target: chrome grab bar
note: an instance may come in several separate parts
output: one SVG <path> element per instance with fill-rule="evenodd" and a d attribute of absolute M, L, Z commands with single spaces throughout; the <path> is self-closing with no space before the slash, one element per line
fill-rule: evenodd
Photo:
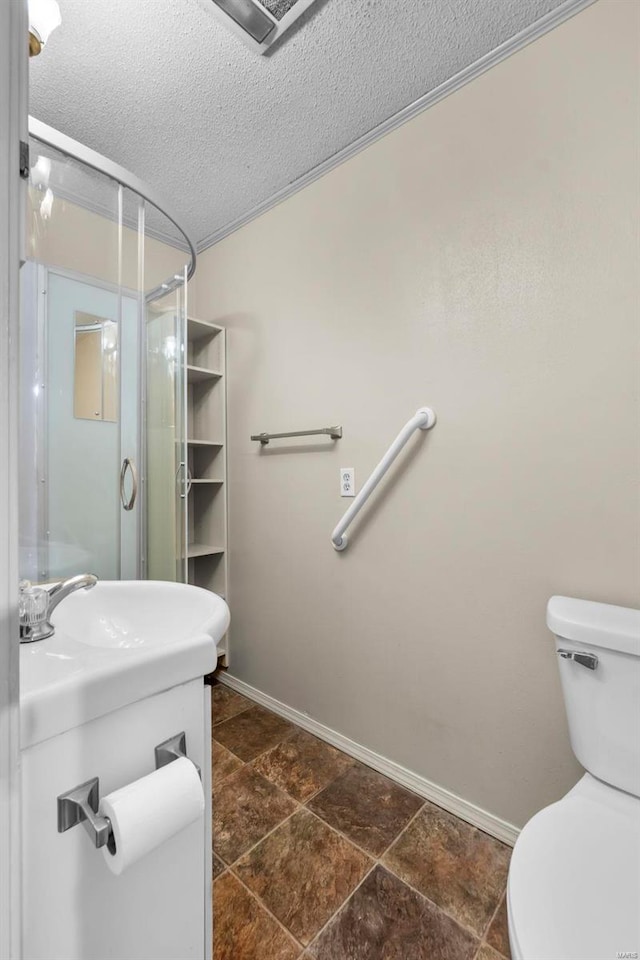
<path fill-rule="evenodd" d="M 134 461 L 127 457 L 123 459 L 120 476 L 120 497 L 123 509 L 130 512 L 134 507 L 138 491 L 138 476 Z M 130 498 L 127 500 L 125 492 L 125 482 L 127 470 L 131 470 L 132 482 L 132 490 Z"/>
<path fill-rule="evenodd" d="M 343 435 L 342 425 L 334 426 L 311 430 L 280 433 L 268 433 L 264 432 L 256 435 L 251 435 L 250 439 L 253 441 L 259 441 L 263 446 L 268 444 L 271 439 L 292 438 L 308 436 L 327 435 L 334 439 L 340 439 Z"/>
<path fill-rule="evenodd" d="M 434 412 L 431 408 L 423 407 L 407 422 L 374 470 L 331 535 L 332 544 L 337 551 L 343 551 L 349 543 L 345 533 L 346 529 L 367 501 L 369 497 L 409 439 L 417 429 L 426 430 L 430 429 L 436 423 L 436 417 Z"/>

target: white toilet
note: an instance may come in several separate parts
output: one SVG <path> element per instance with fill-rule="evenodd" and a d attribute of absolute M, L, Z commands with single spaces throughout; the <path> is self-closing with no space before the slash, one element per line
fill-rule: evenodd
<path fill-rule="evenodd" d="M 513 960 L 635 960 L 640 957 L 640 611 L 598 603 L 553 596 L 547 607 L 547 624 L 554 634 L 573 751 L 588 772 L 564 798 L 539 812 L 524 827 L 515 846 L 509 870 L 508 889 L 509 935 Z"/>

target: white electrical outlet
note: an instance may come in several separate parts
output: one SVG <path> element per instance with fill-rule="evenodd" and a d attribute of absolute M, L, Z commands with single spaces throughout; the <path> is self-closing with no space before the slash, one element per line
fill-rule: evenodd
<path fill-rule="evenodd" d="M 354 468 L 346 467 L 348 468 L 340 468 L 340 493 L 341 497 L 355 497 L 355 473 Z"/>

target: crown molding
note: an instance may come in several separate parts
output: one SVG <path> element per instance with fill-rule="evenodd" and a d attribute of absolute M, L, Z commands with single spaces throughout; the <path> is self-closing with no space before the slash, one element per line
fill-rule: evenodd
<path fill-rule="evenodd" d="M 325 160 L 303 175 L 255 206 L 246 213 L 205 237 L 196 244 L 197 253 L 201 253 L 314 182 L 394 130 L 474 80 L 490 69 L 554 29 L 595 2 L 597 0 L 566 0 L 562 4 L 530 25 L 429 92 L 402 109 L 347 146 Z"/>

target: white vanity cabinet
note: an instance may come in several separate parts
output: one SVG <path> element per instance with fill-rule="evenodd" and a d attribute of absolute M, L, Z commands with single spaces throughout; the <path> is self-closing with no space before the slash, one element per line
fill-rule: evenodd
<path fill-rule="evenodd" d="M 188 755 L 201 767 L 206 797 L 210 797 L 210 688 L 195 679 L 33 745 L 22 752 L 24 898 L 23 903 L 23 960 L 162 960 L 202 960 L 210 950 L 210 892 L 211 874 L 210 803 L 205 806 L 204 815 L 119 875 L 113 874 L 81 823 L 64 833 L 57 833 L 57 796 L 93 777 L 99 775 L 101 796 L 154 771 L 154 747 L 184 729 Z"/>
<path fill-rule="evenodd" d="M 126 583 L 99 583 L 93 590 L 77 592 L 61 603 L 54 637 L 21 647 L 21 734 L 23 871 L 23 959 L 28 960 L 204 960 L 211 955 L 211 721 L 210 690 L 201 679 L 216 666 L 216 643 L 230 622 L 226 603 L 214 594 L 189 585 L 134 581 Z M 59 833 L 57 797 L 98 776 L 101 798 L 155 771 L 155 747 L 184 731 L 187 756 L 200 768 L 205 805 L 203 814 L 116 876 L 81 822 Z"/>

